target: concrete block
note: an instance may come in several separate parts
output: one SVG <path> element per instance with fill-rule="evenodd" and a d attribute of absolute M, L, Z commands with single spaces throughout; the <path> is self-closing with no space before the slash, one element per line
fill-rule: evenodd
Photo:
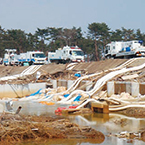
<path fill-rule="evenodd" d="M 46 83 L 31 83 L 29 84 L 8 84 L 0 85 L 0 95 L 2 98 L 7 97 L 11 98 L 18 97 L 23 97 L 31 94 L 39 90 L 39 89 L 43 89 L 46 88 Z"/>
<path fill-rule="evenodd" d="M 87 86 L 86 87 L 86 91 L 88 91 L 92 88 L 92 84 L 91 84 Z M 90 81 L 85 82 L 88 83 Z"/>
<path fill-rule="evenodd" d="M 134 82 L 130 83 L 132 84 L 131 93 L 131 94 L 133 97 L 137 97 L 139 94 L 139 83 Z"/>
<path fill-rule="evenodd" d="M 71 85 L 75 82 L 72 80 L 68 80 L 67 83 L 67 89 L 71 87 Z"/>
<path fill-rule="evenodd" d="M 107 92 L 108 96 L 112 96 L 110 95 L 114 94 L 114 81 L 110 81 L 112 82 L 108 82 L 107 85 Z"/>
<path fill-rule="evenodd" d="M 130 94 L 131 94 L 131 90 L 132 86 L 131 82 L 126 82 L 126 92 Z"/>
<path fill-rule="evenodd" d="M 51 80 L 51 82 L 53 86 L 54 89 L 58 88 L 57 87 L 57 80 Z"/>
<path fill-rule="evenodd" d="M 4 109 L 4 105 L 2 104 L 0 104 L 0 113 L 3 113 Z"/>

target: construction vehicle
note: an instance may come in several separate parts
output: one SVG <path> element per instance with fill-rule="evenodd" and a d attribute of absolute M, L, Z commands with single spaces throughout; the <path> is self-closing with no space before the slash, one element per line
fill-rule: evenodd
<path fill-rule="evenodd" d="M 65 46 L 62 48 L 60 48 L 54 52 L 48 52 L 48 63 L 52 63 L 53 62 L 58 63 L 62 63 L 77 62 L 84 62 L 84 54 L 82 50 L 77 46 Z"/>
<path fill-rule="evenodd" d="M 6 49 L 5 51 L 7 52 L 4 54 L 4 58 L 3 61 L 4 65 L 21 65 L 23 66 L 25 64 L 29 65 L 36 64 L 45 64 L 47 63 L 47 59 L 43 52 L 41 51 L 29 51 L 25 53 L 16 54 L 16 49 Z"/>
<path fill-rule="evenodd" d="M 144 43 L 140 40 L 134 40 L 130 41 L 122 42 L 124 41 L 118 41 L 112 42 L 106 45 L 105 50 L 105 58 L 126 58 L 141 57 L 145 56 L 145 47 L 141 44 Z"/>

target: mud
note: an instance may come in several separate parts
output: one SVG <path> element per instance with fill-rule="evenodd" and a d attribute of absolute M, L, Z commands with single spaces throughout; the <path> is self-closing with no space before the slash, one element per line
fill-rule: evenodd
<path fill-rule="evenodd" d="M 52 64 L 42 65 L 38 70 L 41 74 L 39 81 L 43 81 L 47 82 L 49 78 L 54 79 L 76 79 L 76 77 L 74 77 L 74 74 L 78 72 L 81 72 L 81 75 L 88 74 L 92 74 L 97 72 L 101 72 L 110 69 L 112 69 L 119 66 L 127 61 L 126 59 L 106 59 L 108 60 L 104 60 L 95 62 L 91 62 L 79 63 L 74 66 L 71 70 L 68 70 L 67 67 L 68 64 Z M 0 65 L 0 77 L 2 77 L 14 75 L 19 74 L 25 70 L 29 66 L 6 66 Z M 36 71 L 34 74 L 29 76 L 18 78 L 17 80 L 13 80 L 1 81 L 0 84 L 8 83 L 11 84 L 24 84 L 37 81 L 36 80 Z M 145 61 L 145 59 L 138 59 L 140 60 L 136 60 L 132 63 L 127 65 L 127 67 L 131 67 L 140 65 L 144 63 Z M 138 79 L 141 80 L 142 80 L 142 76 L 144 79 L 144 76 L 141 72 L 141 78 Z M 116 77 L 115 79 L 117 79 Z"/>
<path fill-rule="evenodd" d="M 15 144 L 19 142 L 20 143 L 24 141 L 32 140 L 36 141 L 40 140 L 55 139 L 92 139 L 98 143 L 102 143 L 103 142 L 105 138 L 104 134 L 91 128 L 91 127 L 82 126 L 80 127 L 76 124 L 71 122 L 67 119 L 63 117 L 59 117 L 53 116 L 54 117 L 36 116 L 24 116 L 9 114 L 2 114 L 0 118 L 1 125 L 0 128 L 0 140 L 1 144 Z"/>
<path fill-rule="evenodd" d="M 119 113 L 124 114 L 124 115 L 132 117 L 143 118 L 145 117 L 145 108 L 137 107 L 138 108 L 134 107 L 133 108 L 129 108 L 121 111 L 116 112 Z"/>

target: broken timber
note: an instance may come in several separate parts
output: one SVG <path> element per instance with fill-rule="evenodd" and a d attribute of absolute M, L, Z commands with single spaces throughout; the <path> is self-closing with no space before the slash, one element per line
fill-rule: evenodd
<path fill-rule="evenodd" d="M 91 111 L 89 108 L 82 108 L 80 109 L 66 109 L 62 110 L 62 114 L 79 114 L 84 113 L 82 114 L 87 113 Z"/>
<path fill-rule="evenodd" d="M 100 102 L 96 103 L 98 102 L 92 102 L 91 105 L 91 110 L 88 108 L 83 108 L 75 109 L 77 108 L 73 109 L 66 109 L 62 110 L 62 113 L 65 114 L 78 114 L 83 113 L 81 114 L 86 113 L 87 113 L 91 111 L 92 112 L 100 113 L 109 114 L 109 106 L 106 102 L 98 103 Z"/>

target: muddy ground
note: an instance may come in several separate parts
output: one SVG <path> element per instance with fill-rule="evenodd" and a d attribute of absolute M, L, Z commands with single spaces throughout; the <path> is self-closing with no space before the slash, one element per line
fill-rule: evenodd
<path fill-rule="evenodd" d="M 75 72 L 80 71 L 84 71 L 89 74 L 104 70 L 105 70 L 116 67 L 122 64 L 128 60 L 124 59 L 121 59 L 113 60 L 110 59 L 106 60 L 93 62 L 79 63 L 76 65 L 75 66 L 75 67 L 71 70 Z M 59 72 L 63 72 L 65 71 L 68 64 L 55 64 L 51 63 L 53 64 L 42 65 L 42 67 L 38 70 L 43 74 L 48 74 L 52 75 Z M 8 66 L 0 65 L 0 77 L 8 76 L 12 75 L 19 74 L 29 66 Z"/>
<path fill-rule="evenodd" d="M 76 77 L 74 77 L 74 74 L 79 72 L 82 74 L 80 75 L 92 74 L 98 72 L 100 72 L 118 67 L 119 66 L 128 61 L 129 60 L 123 59 L 109 59 L 100 61 L 92 62 L 88 62 L 75 64 L 73 68 L 70 70 L 69 71 L 68 66 L 69 64 L 53 64 L 42 65 L 37 71 L 39 71 L 41 73 L 40 82 L 45 81 L 46 83 L 49 78 L 54 79 L 66 79 L 64 80 L 72 79 L 76 79 Z M 10 76 L 18 74 L 20 74 L 29 66 L 7 66 L 1 65 L 0 68 L 0 77 Z M 35 73 L 29 76 L 24 77 L 20 77 L 16 80 L 0 81 L 0 84 L 6 84 L 4 83 L 15 84 L 24 84 L 37 81 L 36 80 L 36 72 Z M 145 61 L 144 57 L 143 59 L 142 57 L 141 59 L 133 61 L 133 62 L 127 65 L 127 67 L 131 67 L 140 65 L 144 63 Z M 105 73 L 104 74 L 105 76 Z M 142 78 L 141 79 L 142 81 Z"/>
<path fill-rule="evenodd" d="M 116 112 L 122 114 L 123 114 L 127 116 L 139 118 L 144 118 L 145 116 L 145 108 L 137 107 L 139 108 L 135 107 L 130 107 L 132 108 L 128 108 L 121 111 Z"/>
<path fill-rule="evenodd" d="M 36 116 L 24 116 L 8 114 L 2 114 L 0 117 L 0 124 L 1 122 L 0 131 L 0 144 L 15 144 L 19 142 L 20 143 L 24 141 L 29 141 L 29 140 L 33 141 L 37 140 L 37 141 L 41 140 L 54 139 L 81 139 L 91 139 L 96 143 L 101 143 L 104 141 L 105 137 L 101 132 L 95 130 L 90 127 L 83 126 L 79 126 L 76 124 L 72 123 L 67 119 L 66 118 L 53 116 L 54 117 Z"/>

